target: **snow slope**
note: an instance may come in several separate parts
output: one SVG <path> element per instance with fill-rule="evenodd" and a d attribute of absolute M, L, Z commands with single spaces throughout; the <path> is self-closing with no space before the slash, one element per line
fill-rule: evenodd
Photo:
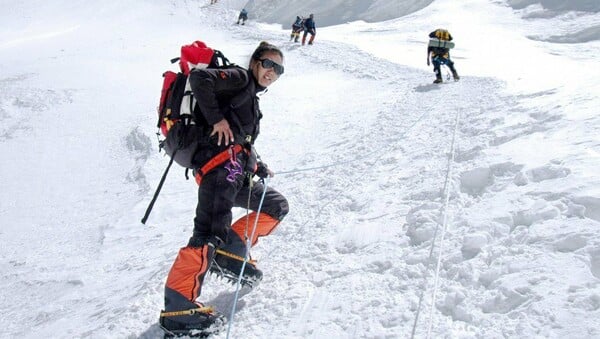
<path fill-rule="evenodd" d="M 482 338 L 600 338 L 600 248 L 599 101 L 598 38 L 582 38 L 578 32 L 594 29 L 599 14 L 584 1 L 573 2 L 564 12 L 542 15 L 551 2 L 523 7 L 519 3 L 479 0 L 457 2 L 438 0 L 406 12 L 398 19 L 374 23 L 356 22 L 319 29 L 315 46 L 304 47 L 288 42 L 288 27 L 251 21 L 245 26 L 233 25 L 240 6 L 232 0 L 209 6 L 203 1 L 69 1 L 6 1 L 0 20 L 0 151 L 4 160 L 0 170 L 1 311 L 8 320 L 0 337 L 13 338 L 156 338 L 162 334 L 157 325 L 165 278 L 178 250 L 190 236 L 196 196 L 195 183 L 183 179 L 183 170 L 173 169 L 146 227 L 138 223 L 168 161 L 158 153 L 154 127 L 160 76 L 181 45 L 199 38 L 222 50 L 231 60 L 244 65 L 261 39 L 279 44 L 286 55 L 286 74 L 262 97 L 263 129 L 256 147 L 278 175 L 268 182 L 289 198 L 291 212 L 274 234 L 260 241 L 252 254 L 266 274 L 261 286 L 240 298 L 231 338 L 392 338 L 419 337 Z M 433 86 L 433 74 L 424 61 L 426 34 L 440 25 L 451 29 L 458 46 L 452 53 L 462 80 Z M 235 289 L 210 276 L 201 298 L 229 316 Z M 574 37 L 576 44 L 555 43 L 553 36 Z M 377 0 L 370 6 L 370 13 L 387 13 Z M 314 13 L 327 10 L 328 5 L 314 2 Z M 357 3 L 348 11 L 359 14 L 364 9 Z M 390 19 L 378 14 L 371 21 Z"/>
<path fill-rule="evenodd" d="M 269 23 L 278 23 L 286 27 L 290 26 L 298 15 L 305 17 L 313 13 L 318 27 L 334 25 L 359 20 L 363 20 L 371 22 L 382 21 L 397 18 L 421 9 L 431 4 L 434 0 L 397 1 L 375 0 L 332 0 L 328 1 L 312 0 L 297 1 L 283 0 L 254 0 L 244 1 L 235 0 L 226 2 L 227 5 L 247 8 L 250 18 Z"/>

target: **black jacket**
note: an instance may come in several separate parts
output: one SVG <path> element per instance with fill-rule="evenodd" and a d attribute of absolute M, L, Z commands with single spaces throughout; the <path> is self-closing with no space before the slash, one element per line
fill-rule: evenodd
<path fill-rule="evenodd" d="M 197 101 L 197 106 L 194 112 L 195 123 L 205 126 L 209 132 L 213 130 L 211 126 L 225 118 L 228 122 L 235 135 L 236 143 L 241 143 L 250 135 L 250 143 L 254 142 L 259 133 L 259 123 L 262 116 L 259 106 L 259 101 L 256 94 L 264 89 L 256 84 L 254 77 L 250 71 L 237 67 L 225 69 L 196 69 L 190 73 L 190 83 L 194 96 Z"/>
<path fill-rule="evenodd" d="M 202 133 L 199 137 L 202 141 L 197 153 L 194 157 L 194 163 L 199 167 L 217 154 L 223 151 L 228 147 L 223 143 L 218 147 L 216 134 L 209 138 L 214 124 L 225 118 L 234 134 L 234 144 L 254 144 L 259 132 L 260 120 L 262 116 L 259 105 L 257 94 L 265 89 L 257 84 L 251 71 L 238 67 L 223 69 L 197 69 L 192 71 L 189 78 L 192 91 L 197 103 L 193 113 L 195 124 L 201 126 Z"/>
<path fill-rule="evenodd" d="M 306 30 L 310 32 L 315 33 L 316 31 L 316 26 L 314 21 L 315 20 L 309 17 L 305 19 L 303 24 L 305 29 Z"/>

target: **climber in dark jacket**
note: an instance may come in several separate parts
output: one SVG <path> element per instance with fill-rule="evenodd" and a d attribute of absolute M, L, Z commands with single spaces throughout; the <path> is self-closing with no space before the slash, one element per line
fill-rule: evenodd
<path fill-rule="evenodd" d="M 297 16 L 293 24 L 292 25 L 292 31 L 290 37 L 290 41 L 294 40 L 294 42 L 299 42 L 300 32 L 304 31 L 303 30 L 304 24 L 304 18 Z"/>
<path fill-rule="evenodd" d="M 237 24 L 240 24 L 240 20 L 242 25 L 244 25 L 246 20 L 248 19 L 248 13 L 246 9 L 244 7 L 240 12 L 238 17 Z"/>
<path fill-rule="evenodd" d="M 262 178 L 273 175 L 266 165 L 258 160 L 253 145 L 259 133 L 259 124 L 262 117 L 257 94 L 263 91 L 283 74 L 283 53 L 274 46 L 263 41 L 252 55 L 248 70 L 238 67 L 219 69 L 194 69 L 189 78 L 193 94 L 198 103 L 193 113 L 196 125 L 201 125 L 206 132 L 202 137 L 203 143 L 194 157 L 195 176 L 199 186 L 193 233 L 186 247 L 181 248 L 167 278 L 165 289 L 165 314 L 180 314 L 175 312 L 194 310 L 189 314 L 161 317 L 161 325 L 169 331 L 186 331 L 196 329 L 205 329 L 213 324 L 223 322 L 223 317 L 214 310 L 208 311 L 196 300 L 201 294 L 204 278 L 208 271 L 228 274 L 236 280 L 240 273 L 245 281 L 260 281 L 262 274 L 253 261 L 246 262 L 245 269 L 241 272 L 246 252 L 246 234 L 252 246 L 256 244 L 258 238 L 270 234 L 288 213 L 288 201 L 271 186 L 266 189 L 260 212 L 257 212 L 265 186 L 245 173 L 255 174 Z M 232 207 L 242 207 L 254 212 L 232 224 Z M 224 154 L 227 160 L 213 168 L 206 169 L 218 157 Z M 252 236 L 252 229 L 256 223 L 256 231 Z"/>
<path fill-rule="evenodd" d="M 312 45 L 315 38 L 316 32 L 316 26 L 314 20 L 314 15 L 310 13 L 309 17 L 304 20 L 304 32 L 302 40 L 302 45 L 305 45 L 307 34 L 310 33 L 311 35 L 308 44 Z"/>

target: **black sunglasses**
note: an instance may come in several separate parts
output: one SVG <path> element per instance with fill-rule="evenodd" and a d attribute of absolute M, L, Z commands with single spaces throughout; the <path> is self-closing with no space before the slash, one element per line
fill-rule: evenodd
<path fill-rule="evenodd" d="M 284 66 L 281 65 L 269 59 L 260 59 L 262 67 L 266 69 L 268 69 L 273 68 L 275 73 L 279 76 L 283 74 L 284 72 Z"/>

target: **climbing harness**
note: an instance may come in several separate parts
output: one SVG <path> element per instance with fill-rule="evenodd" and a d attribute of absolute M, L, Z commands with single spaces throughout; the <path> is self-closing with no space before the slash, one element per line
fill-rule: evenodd
<path fill-rule="evenodd" d="M 199 169 L 195 171 L 195 179 L 197 184 L 200 185 L 202 181 L 202 177 L 216 167 L 220 165 L 229 160 L 231 163 L 231 159 L 233 159 L 239 168 L 239 164 L 237 161 L 236 155 L 245 149 L 241 144 L 235 144 L 237 145 L 232 145 L 228 148 L 215 156 L 209 160 L 206 164 Z M 229 174 L 226 180 L 229 180 Z M 235 165 L 233 165 L 235 171 Z M 230 170 L 230 176 L 232 173 Z"/>
<path fill-rule="evenodd" d="M 243 170 L 237 159 L 237 154 L 243 151 L 249 152 L 245 147 L 239 144 L 232 145 L 212 158 L 203 166 L 199 169 L 195 170 L 195 180 L 198 185 L 200 185 L 202 181 L 202 177 L 218 166 L 229 160 L 229 162 L 225 167 L 229 173 L 226 179 L 230 182 L 234 182 L 238 175 L 242 174 Z M 162 176 L 156 191 L 142 219 L 141 220 L 142 224 L 145 224 L 150 214 L 166 179 L 166 177 L 171 167 L 177 152 L 177 148 L 173 154 L 165 171 Z M 187 169 L 186 171 L 186 179 L 187 177 Z"/>
<path fill-rule="evenodd" d="M 228 149 L 229 153 L 229 162 L 224 166 L 228 173 L 226 180 L 230 182 L 235 182 L 235 181 L 238 176 L 242 175 L 243 171 L 242 167 L 237 160 L 236 153 L 232 151 L 233 147 L 232 147 Z"/>

